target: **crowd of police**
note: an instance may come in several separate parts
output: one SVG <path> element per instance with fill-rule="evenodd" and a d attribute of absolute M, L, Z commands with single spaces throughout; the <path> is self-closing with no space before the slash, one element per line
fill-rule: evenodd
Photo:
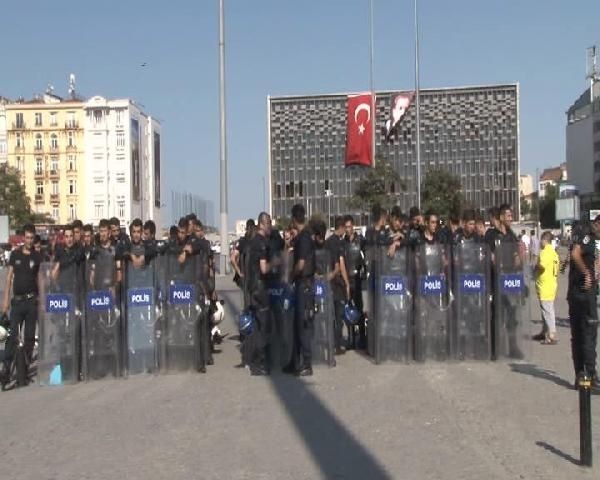
<path fill-rule="evenodd" d="M 531 260 L 512 230 L 512 210 L 508 204 L 489 210 L 490 227 L 474 211 L 466 210 L 460 218 L 451 216 L 442 228 L 436 214 L 412 208 L 407 216 L 396 206 L 389 213 L 379 206 L 372 208 L 372 223 L 362 236 L 350 215 L 336 218 L 331 235 L 324 221 L 316 216 L 308 221 L 303 205 L 293 206 L 290 225 L 279 233 L 266 211 L 247 223 L 246 233 L 230 252 L 235 281 L 242 290 L 243 310 L 239 317 L 241 363 L 254 375 L 267 375 L 273 367 L 298 376 L 312 375 L 315 362 L 335 366 L 337 356 L 351 349 L 366 350 L 378 363 L 388 361 L 525 358 L 531 338 Z M 215 290 L 215 266 L 210 242 L 205 238 L 202 224 L 192 213 L 170 229 L 168 240 L 157 241 L 154 222 L 131 221 L 128 236 L 121 231 L 118 219 L 101 220 L 96 231 L 78 221 L 65 227 L 61 243 L 51 242 L 46 252 L 35 247 L 35 227 L 24 226 L 24 245 L 11 253 L 2 296 L 2 325 L 9 333 L 0 372 L 3 387 L 12 382 L 28 383 L 18 375 L 18 364 L 35 365 L 41 384 L 73 383 L 81 380 L 148 372 L 193 370 L 204 373 L 213 360 L 214 345 L 222 340 L 218 327 L 224 310 Z M 597 308 L 599 218 L 588 227 L 575 229 L 570 257 L 569 304 L 575 374 L 586 373 L 595 379 Z"/>
<path fill-rule="evenodd" d="M 46 251 L 35 248 L 35 228 L 30 225 L 24 226 L 24 246 L 12 251 L 3 282 L 2 306 L 3 324 L 8 333 L 0 375 L 3 387 L 13 382 L 28 383 L 28 378 L 18 378 L 17 371 L 21 355 L 27 366 L 37 365 L 37 372 L 29 368 L 29 375 L 37 373 L 40 382 L 51 384 L 73 383 L 82 380 L 164 370 L 195 370 L 206 373 L 206 366 L 213 363 L 213 348 L 221 339 L 216 325 L 223 317 L 223 307 L 216 297 L 213 253 L 210 243 L 205 237 L 202 223 L 192 213 L 171 228 L 168 240 L 156 240 L 156 225 L 151 221 L 132 220 L 128 235 L 121 230 L 118 219 L 100 220 L 96 234 L 93 227 L 77 221 L 65 227 L 60 242 L 50 242 Z"/>
<path fill-rule="evenodd" d="M 372 223 L 363 235 L 356 230 L 352 215 L 336 218 L 332 234 L 328 236 L 325 223 L 319 219 L 306 220 L 303 205 L 294 205 L 291 214 L 291 224 L 281 233 L 272 228 L 271 218 L 264 212 L 246 224 L 246 233 L 236 244 L 231 255 L 234 279 L 243 291 L 244 309 L 239 320 L 243 338 L 242 359 L 254 375 L 268 374 L 271 368 L 282 366 L 284 372 L 311 376 L 314 361 L 335 365 L 335 357 L 350 349 L 365 349 L 379 363 L 387 360 L 410 361 L 463 359 L 492 360 L 499 358 L 523 359 L 526 355 L 532 338 L 531 305 L 535 295 L 531 290 L 535 261 L 511 228 L 513 219 L 510 204 L 489 209 L 489 228 L 478 213 L 468 209 L 459 217 L 451 215 L 442 228 L 437 214 L 412 208 L 407 216 L 396 206 L 389 213 L 376 204 L 372 212 Z M 585 371 L 595 377 L 596 300 L 595 235 L 600 236 L 600 222 L 596 222 L 587 230 L 578 229 L 574 234 L 569 281 L 569 300 L 575 374 Z"/>

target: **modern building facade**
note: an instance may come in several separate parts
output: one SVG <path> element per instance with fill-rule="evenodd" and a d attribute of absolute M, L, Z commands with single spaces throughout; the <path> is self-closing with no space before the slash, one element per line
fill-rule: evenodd
<path fill-rule="evenodd" d="M 567 112 L 566 141 L 566 158 L 569 181 L 577 187 L 580 193 L 584 195 L 596 193 L 600 193 L 600 81 L 592 81 L 590 86 L 571 106 Z"/>
<path fill-rule="evenodd" d="M 83 107 L 84 113 L 84 135 L 86 148 L 85 159 L 85 207 L 87 214 L 86 219 L 95 224 L 102 218 L 118 217 L 124 227 L 137 217 L 145 220 L 152 219 L 161 227 L 160 213 L 164 200 L 161 196 L 163 190 L 161 170 L 161 131 L 159 122 L 145 113 L 132 101 L 128 99 L 108 100 L 100 96 L 94 96 L 87 101 Z"/>
<path fill-rule="evenodd" d="M 519 84 L 421 90 L 421 170 L 423 179 L 428 169 L 441 167 L 460 177 L 466 200 L 475 208 L 482 210 L 503 203 L 511 203 L 519 215 Z M 269 197 L 273 218 L 288 216 L 293 204 L 304 203 L 309 213 L 320 213 L 331 216 L 348 213 L 356 214 L 364 223 L 365 217 L 348 209 L 346 201 L 353 195 L 356 183 L 365 175 L 366 169 L 356 167 L 344 168 L 346 134 L 347 94 L 268 97 L 268 153 Z M 406 191 L 396 192 L 397 202 L 404 211 L 416 203 L 416 116 L 414 102 L 402 120 L 398 134 L 393 143 L 386 143 L 381 129 L 390 114 L 390 102 L 396 92 L 376 92 L 375 160 L 389 162 L 406 184 Z"/>
<path fill-rule="evenodd" d="M 57 223 L 64 224 L 76 218 L 87 218 L 82 199 L 86 198 L 83 163 L 84 151 L 83 124 L 83 102 L 77 98 L 63 99 L 48 91 L 43 96 L 39 96 L 29 101 L 22 100 L 5 104 L 7 156 L 8 165 L 17 169 L 20 173 L 33 211 L 50 215 Z"/>
<path fill-rule="evenodd" d="M 176 225 L 180 218 L 191 213 L 196 214 L 199 220 L 206 226 L 216 227 L 214 204 L 211 200 L 207 200 L 198 195 L 187 192 L 180 192 L 171 190 L 171 222 Z"/>

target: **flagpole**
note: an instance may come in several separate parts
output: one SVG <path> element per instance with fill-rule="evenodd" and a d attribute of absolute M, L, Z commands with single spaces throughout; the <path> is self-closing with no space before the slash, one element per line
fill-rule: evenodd
<path fill-rule="evenodd" d="M 375 103 L 374 80 L 374 47 L 373 8 L 373 0 L 369 0 L 370 13 L 369 18 L 369 30 L 370 38 L 369 45 L 370 49 L 369 58 L 370 67 L 369 78 L 371 97 L 371 125 L 372 147 L 371 151 L 372 165 L 374 167 L 376 162 L 375 158 L 376 144 L 375 146 L 376 139 L 375 135 L 376 117 Z"/>
<path fill-rule="evenodd" d="M 418 14 L 418 0 L 414 0 L 414 18 L 415 40 L 415 86 L 416 108 L 416 145 L 417 179 L 417 207 L 421 209 L 421 156 L 420 133 L 420 89 L 419 66 L 419 37 Z"/>
<path fill-rule="evenodd" d="M 221 247 L 219 269 L 220 274 L 224 275 L 226 272 L 227 259 L 229 251 L 228 230 L 228 200 L 227 155 L 226 132 L 225 79 L 225 62 L 224 17 L 224 0 L 219 0 L 219 99 L 220 121 L 220 227 L 220 235 Z"/>

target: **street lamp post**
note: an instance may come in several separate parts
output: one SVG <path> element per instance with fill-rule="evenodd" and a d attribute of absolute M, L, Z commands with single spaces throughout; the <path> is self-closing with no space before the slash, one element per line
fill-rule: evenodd
<path fill-rule="evenodd" d="M 220 238 L 221 242 L 220 263 L 220 273 L 225 274 L 229 250 L 228 233 L 228 197 L 227 188 L 228 184 L 227 171 L 226 119 L 225 94 L 225 55 L 224 32 L 224 0 L 219 0 L 219 87 L 220 129 L 220 218 Z"/>
<path fill-rule="evenodd" d="M 331 189 L 327 189 L 326 191 L 325 189 L 325 195 L 328 199 L 328 219 L 327 224 L 329 230 L 331 227 L 331 198 L 333 195 L 333 193 Z"/>

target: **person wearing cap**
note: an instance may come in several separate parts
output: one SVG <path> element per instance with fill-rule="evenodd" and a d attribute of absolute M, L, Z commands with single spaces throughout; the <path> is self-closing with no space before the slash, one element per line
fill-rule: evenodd
<path fill-rule="evenodd" d="M 251 241 L 255 234 L 256 230 L 256 225 L 254 219 L 248 219 L 246 223 L 245 233 L 235 244 L 230 255 L 230 263 L 235 273 L 233 280 L 239 287 L 243 289 L 243 281 L 245 274 L 246 253 Z"/>
<path fill-rule="evenodd" d="M 600 273 L 600 267 L 597 263 L 600 259 L 600 214 L 594 220 L 589 228 L 582 229 L 581 233 L 574 240 L 570 258 L 569 283 L 567 297 L 569 308 L 571 335 L 572 356 L 576 379 L 585 374 L 591 378 L 595 389 L 600 385 L 596 370 L 596 349 L 598 316 L 596 307 L 598 283 L 598 277 Z"/>

